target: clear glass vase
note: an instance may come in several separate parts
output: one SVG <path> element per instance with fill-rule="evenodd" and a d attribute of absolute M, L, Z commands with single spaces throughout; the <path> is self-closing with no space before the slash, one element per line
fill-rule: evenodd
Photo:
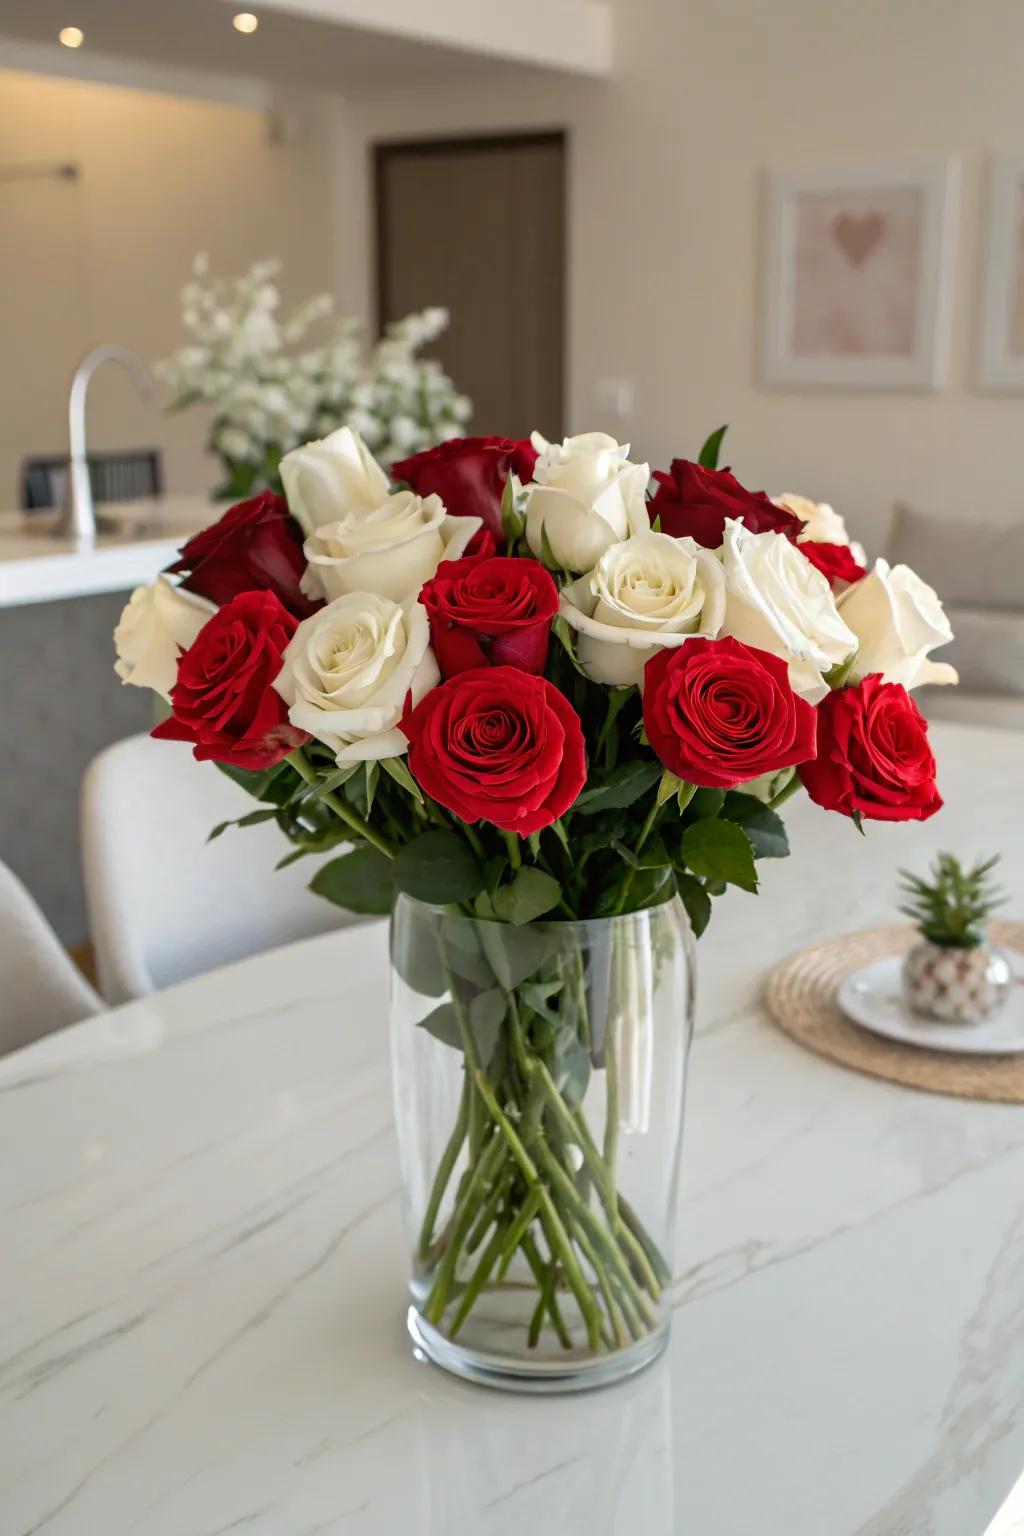
<path fill-rule="evenodd" d="M 494 1385 L 536 1391 L 587 1388 L 630 1374 L 655 1358 L 667 1344 L 674 1219 L 694 990 L 694 945 L 680 901 L 613 918 L 513 925 L 477 920 L 401 896 L 392 915 L 391 1042 L 396 1113 L 411 1264 L 410 1332 L 418 1349 L 449 1371 Z"/>

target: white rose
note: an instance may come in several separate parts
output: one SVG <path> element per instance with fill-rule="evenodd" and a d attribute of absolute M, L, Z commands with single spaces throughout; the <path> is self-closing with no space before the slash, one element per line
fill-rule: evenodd
<path fill-rule="evenodd" d="M 857 646 L 857 638 L 840 616 L 827 580 L 782 533 L 752 533 L 737 520 L 726 520 L 722 558 L 726 584 L 726 613 L 721 633 L 788 660 L 791 684 L 796 692 L 815 705 L 829 692 L 824 674 L 847 659 Z"/>
<path fill-rule="evenodd" d="M 880 673 L 886 682 L 902 683 L 908 690 L 923 684 L 956 684 L 958 672 L 949 664 L 929 661 L 930 651 L 953 640 L 953 632 L 936 592 L 905 565 L 891 566 L 882 558 L 868 575 L 845 592 L 838 602 L 841 615 L 861 644 L 852 675 L 856 681 L 871 673 Z"/>
<path fill-rule="evenodd" d="M 482 523 L 481 518 L 449 516 L 437 494 L 422 498 L 409 491 L 392 494 L 370 509 L 358 508 L 345 513 L 340 519 L 317 528 L 305 541 L 304 550 L 309 567 L 300 585 L 311 598 L 322 594 L 330 600 L 350 592 L 369 592 L 398 601 L 417 595 L 424 582 L 434 575 L 442 559 L 459 558 Z"/>
<path fill-rule="evenodd" d="M 584 572 L 593 569 L 607 548 L 651 526 L 644 501 L 650 472 L 647 465 L 628 462 L 629 445 L 619 445 L 607 434 L 593 433 L 565 439 L 562 444 L 547 444 L 535 435 L 534 444 L 542 448 L 531 482 L 525 487 L 526 537 L 532 551 L 539 559 L 543 548 L 542 529 L 556 561 L 569 571 Z"/>
<path fill-rule="evenodd" d="M 206 622 L 216 611 L 216 605 L 200 596 L 184 590 L 162 574 L 152 585 L 139 587 L 131 595 L 114 632 L 114 642 L 117 655 L 114 669 L 123 682 L 152 689 L 167 700 L 176 680 L 180 652 L 189 648 Z"/>
<path fill-rule="evenodd" d="M 817 542 L 849 546 L 854 559 L 862 566 L 866 561 L 866 555 L 862 544 L 851 542 L 844 519 L 829 503 L 818 503 L 794 493 L 787 493 L 775 499 L 776 503 L 792 512 L 804 522 L 804 527 L 798 538 L 798 542 Z"/>
<path fill-rule="evenodd" d="M 693 540 L 647 531 L 607 549 L 593 571 L 561 590 L 559 611 L 577 632 L 577 657 L 589 676 L 596 682 L 618 686 L 640 685 L 645 663 L 657 649 L 680 645 L 691 635 L 717 636 L 725 615 L 725 586 L 722 566 L 714 554 L 696 545 Z"/>
<path fill-rule="evenodd" d="M 286 454 L 280 462 L 280 474 L 289 509 L 307 535 L 353 509 L 378 507 L 388 494 L 389 484 L 386 476 L 357 432 L 343 426 L 323 439 L 309 443 Z"/>
<path fill-rule="evenodd" d="M 340 597 L 301 623 L 286 649 L 274 687 L 288 705 L 290 721 L 334 750 L 339 764 L 403 755 L 409 745 L 399 726 L 405 700 L 410 691 L 414 705 L 441 680 L 430 644 L 427 613 L 414 595 L 399 603 L 376 595 L 354 592 Z"/>

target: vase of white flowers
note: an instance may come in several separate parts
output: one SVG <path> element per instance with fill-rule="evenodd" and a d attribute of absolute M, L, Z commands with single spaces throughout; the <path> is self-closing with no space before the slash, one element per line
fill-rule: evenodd
<path fill-rule="evenodd" d="M 473 407 L 436 360 L 417 355 L 441 334 L 449 323 L 447 310 L 433 307 L 395 322 L 372 348 L 365 349 L 358 320 L 338 317 L 316 343 L 312 335 L 333 316 L 333 299 L 326 293 L 313 296 L 283 316 L 277 279 L 281 263 L 273 258 L 254 263 L 241 277 L 211 277 L 207 256 L 200 253 L 182 293 L 182 322 L 189 340 L 170 357 L 157 364 L 157 374 L 173 390 L 172 411 L 203 405 L 211 416 L 207 447 L 223 466 L 224 478 L 213 497 L 235 501 L 267 487 L 279 489 L 278 465 L 282 456 L 301 443 L 326 436 L 343 425 L 353 426 L 384 465 L 462 433 Z"/>

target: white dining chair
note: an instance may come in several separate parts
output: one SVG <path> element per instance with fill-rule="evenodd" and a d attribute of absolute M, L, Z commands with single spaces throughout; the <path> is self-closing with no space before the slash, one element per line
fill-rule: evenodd
<path fill-rule="evenodd" d="M 29 892 L 9 868 L 0 861 L 0 1056 L 29 1044 L 47 1034 L 97 1013 L 103 1007 L 99 998 L 78 971 Z"/>
<path fill-rule="evenodd" d="M 87 911 L 100 988 L 109 1004 L 137 998 L 221 965 L 354 921 L 350 916 L 307 890 L 309 880 L 324 858 L 308 857 L 277 871 L 274 865 L 292 848 L 273 821 L 226 832 L 212 842 L 206 841 L 215 825 L 257 809 L 256 802 L 211 763 L 196 763 L 187 744 L 158 742 L 142 734 L 117 743 L 92 760 L 82 784 L 82 849 Z"/>

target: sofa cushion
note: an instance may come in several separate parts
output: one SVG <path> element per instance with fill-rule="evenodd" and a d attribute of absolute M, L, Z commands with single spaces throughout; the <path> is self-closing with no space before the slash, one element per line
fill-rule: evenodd
<path fill-rule="evenodd" d="M 887 556 L 891 564 L 905 563 L 938 591 L 948 612 L 951 606 L 1024 611 L 1024 520 L 965 521 L 923 512 L 905 505 L 897 505 L 888 543 Z"/>
<path fill-rule="evenodd" d="M 960 677 L 960 688 L 965 691 L 996 695 L 1024 696 L 1024 607 L 1019 612 L 946 603 L 945 607 L 954 635 L 954 641 L 942 649 L 941 658 L 956 667 Z"/>

